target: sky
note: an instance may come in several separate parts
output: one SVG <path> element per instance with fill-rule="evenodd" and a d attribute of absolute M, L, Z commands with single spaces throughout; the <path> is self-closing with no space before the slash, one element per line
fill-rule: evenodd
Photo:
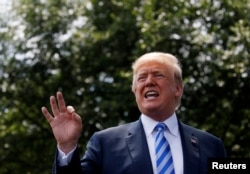
<path fill-rule="evenodd" d="M 0 0 L 0 30 L 3 27 L 5 27 L 5 22 L 2 21 L 8 21 L 10 19 L 10 15 L 11 11 L 10 12 L 11 6 L 11 5 L 14 0 Z"/>
<path fill-rule="evenodd" d="M 8 12 L 8 9 L 9 11 L 11 6 L 12 0 L 0 0 L 0 15 L 6 15 L 6 12 Z"/>

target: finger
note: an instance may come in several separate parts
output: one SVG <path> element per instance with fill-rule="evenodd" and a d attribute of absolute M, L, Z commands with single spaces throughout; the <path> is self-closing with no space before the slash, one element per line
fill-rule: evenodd
<path fill-rule="evenodd" d="M 53 117 L 48 111 L 46 107 L 42 107 L 41 110 L 43 114 L 49 123 L 53 121 Z"/>
<path fill-rule="evenodd" d="M 67 106 L 67 109 L 68 113 L 73 114 L 71 113 L 75 112 L 75 109 L 71 106 Z"/>
<path fill-rule="evenodd" d="M 73 113 L 74 117 L 74 118 L 76 121 L 77 122 L 80 124 L 82 124 L 81 116 L 76 113 Z"/>
<path fill-rule="evenodd" d="M 67 110 L 64 98 L 63 99 L 63 94 L 61 92 L 57 92 L 57 98 L 59 110 L 61 112 L 66 112 Z"/>
<path fill-rule="evenodd" d="M 73 112 L 72 116 L 73 118 L 79 126 L 80 130 L 81 128 L 81 131 L 83 126 L 81 116 L 79 115 L 75 112 Z"/>
<path fill-rule="evenodd" d="M 56 118 L 57 115 L 58 117 L 60 113 L 59 110 L 56 100 L 57 99 L 53 96 L 51 96 L 50 99 L 50 104 L 52 112 Z"/>

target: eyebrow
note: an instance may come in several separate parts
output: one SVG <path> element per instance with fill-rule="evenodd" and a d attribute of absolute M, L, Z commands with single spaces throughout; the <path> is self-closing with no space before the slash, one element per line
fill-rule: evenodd
<path fill-rule="evenodd" d="M 151 68 L 150 73 L 162 73 L 165 71 L 158 69 L 152 69 Z M 149 72 L 146 70 L 140 70 L 142 71 L 138 71 L 137 74 L 145 74 Z"/>

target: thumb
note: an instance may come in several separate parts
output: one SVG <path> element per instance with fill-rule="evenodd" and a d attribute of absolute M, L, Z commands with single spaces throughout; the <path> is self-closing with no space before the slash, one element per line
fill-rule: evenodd
<path fill-rule="evenodd" d="M 74 106 L 67 106 L 67 111 L 71 116 L 71 117 L 77 121 L 79 123 L 81 123 L 81 119 L 80 115 L 79 115 L 76 113 L 74 108 L 72 107 Z"/>
<path fill-rule="evenodd" d="M 75 110 L 73 107 L 74 106 L 67 106 L 67 112 L 71 114 L 76 111 Z"/>

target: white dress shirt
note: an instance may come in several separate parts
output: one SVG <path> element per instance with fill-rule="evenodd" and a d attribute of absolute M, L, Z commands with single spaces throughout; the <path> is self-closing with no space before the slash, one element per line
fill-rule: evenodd
<path fill-rule="evenodd" d="M 169 130 L 170 131 L 165 131 L 164 134 L 170 146 L 174 165 L 174 169 L 176 174 L 183 174 L 183 153 L 181 140 L 178 123 L 177 118 L 175 112 L 173 115 L 163 122 L 164 123 L 165 123 Z M 146 136 L 147 141 L 150 155 L 154 174 L 157 174 L 156 160 L 155 147 L 155 141 L 156 131 L 154 131 L 155 126 L 159 123 L 151 118 L 143 114 L 142 113 L 141 118 L 141 119 Z"/>

